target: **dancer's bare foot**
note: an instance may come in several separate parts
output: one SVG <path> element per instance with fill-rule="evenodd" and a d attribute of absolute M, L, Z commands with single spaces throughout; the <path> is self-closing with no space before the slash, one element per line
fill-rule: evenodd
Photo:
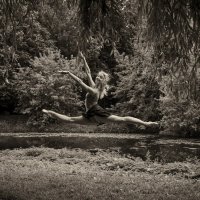
<path fill-rule="evenodd" d="M 41 111 L 46 114 L 50 117 L 54 117 L 52 115 L 52 111 L 44 109 Z"/>
<path fill-rule="evenodd" d="M 44 109 L 42 109 L 42 112 L 48 114 L 50 112 L 48 110 Z"/>
<path fill-rule="evenodd" d="M 159 126 L 159 123 L 157 122 L 146 122 L 146 126 L 148 127 L 152 127 L 150 126 L 155 127 Z"/>

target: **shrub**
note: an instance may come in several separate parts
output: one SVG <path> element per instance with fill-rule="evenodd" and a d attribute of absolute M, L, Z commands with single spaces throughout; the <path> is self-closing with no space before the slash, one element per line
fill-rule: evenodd
<path fill-rule="evenodd" d="M 170 97 L 166 98 L 162 98 L 161 105 L 160 105 L 163 116 L 162 121 L 162 125 L 164 129 L 161 133 L 166 134 L 171 134 L 183 136 L 199 136 L 200 130 L 200 104 L 196 102 L 186 100 L 182 100 L 178 101 L 174 98 L 168 98 Z"/>
<path fill-rule="evenodd" d="M 44 124 L 48 121 L 46 116 L 43 115 L 41 111 L 43 108 L 47 109 L 51 109 L 56 111 L 70 115 L 78 112 L 79 109 L 82 104 L 78 94 L 76 85 L 72 79 L 65 75 L 61 75 L 56 71 L 63 70 L 67 70 L 72 71 L 77 75 L 82 76 L 79 72 L 78 68 L 75 67 L 76 61 L 74 58 L 68 60 L 62 56 L 58 50 L 52 50 L 48 49 L 46 53 L 40 54 L 40 56 L 34 58 L 31 62 L 32 67 L 28 68 L 20 68 L 18 72 L 15 75 L 15 79 L 18 90 L 18 104 L 17 111 L 23 114 L 27 114 L 29 118 L 28 122 L 33 125 Z"/>
<path fill-rule="evenodd" d="M 143 55 L 140 51 L 133 57 L 123 56 L 125 55 L 115 52 L 116 59 L 118 63 L 116 73 L 119 78 L 115 93 L 115 97 L 119 100 L 116 106 L 119 111 L 123 114 L 141 118 L 147 120 L 158 120 L 160 117 L 159 106 L 159 102 L 155 99 L 159 99 L 159 86 L 155 78 L 154 70 L 150 64 L 151 62 L 151 55 Z"/>

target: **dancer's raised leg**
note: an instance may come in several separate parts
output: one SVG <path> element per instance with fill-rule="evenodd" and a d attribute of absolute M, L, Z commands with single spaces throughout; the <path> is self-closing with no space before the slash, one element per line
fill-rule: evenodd
<path fill-rule="evenodd" d="M 51 117 L 54 118 L 61 120 L 68 123 L 74 123 L 84 125 L 90 125 L 95 123 L 91 121 L 86 118 L 82 117 L 84 116 L 71 117 L 61 114 L 58 113 L 50 110 L 43 109 L 42 112 L 45 113 Z"/>

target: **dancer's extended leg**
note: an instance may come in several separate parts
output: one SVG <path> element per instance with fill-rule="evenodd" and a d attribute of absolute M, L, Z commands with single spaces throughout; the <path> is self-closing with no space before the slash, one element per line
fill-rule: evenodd
<path fill-rule="evenodd" d="M 155 126 L 153 125 L 157 126 L 159 124 L 156 122 L 150 122 L 150 121 L 148 122 L 140 120 L 140 119 L 129 116 L 121 117 L 122 116 L 112 115 L 108 117 L 107 118 L 95 116 L 96 119 L 101 122 L 105 123 L 112 122 L 119 123 L 134 124 L 138 124 L 146 126 Z"/>
<path fill-rule="evenodd" d="M 129 116 L 121 117 L 122 116 L 112 115 L 106 118 L 104 117 L 95 116 L 93 121 L 91 121 L 87 119 L 82 116 L 75 117 L 71 117 L 61 114 L 58 113 L 50 110 L 46 110 L 44 109 L 41 111 L 47 114 L 51 117 L 61 120 L 62 120 L 69 123 L 75 123 L 79 124 L 88 125 L 95 124 L 95 122 L 110 123 L 108 122 L 119 123 L 134 124 L 138 124 L 146 126 L 155 126 L 160 125 L 156 122 L 148 122 L 140 120 L 140 119 Z"/>
<path fill-rule="evenodd" d="M 51 117 L 54 118 L 64 121 L 64 122 L 73 123 L 85 125 L 90 125 L 95 123 L 91 121 L 83 117 L 84 116 L 71 117 L 61 114 L 58 113 L 50 110 L 43 109 L 42 112 L 45 113 Z"/>

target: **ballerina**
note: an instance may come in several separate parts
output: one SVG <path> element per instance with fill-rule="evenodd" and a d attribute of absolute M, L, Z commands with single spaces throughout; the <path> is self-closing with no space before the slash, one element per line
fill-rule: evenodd
<path fill-rule="evenodd" d="M 87 75 L 89 85 L 85 84 L 82 80 L 75 75 L 69 71 L 59 71 L 59 73 L 63 74 L 68 75 L 73 79 L 87 92 L 85 100 L 85 107 L 86 111 L 83 115 L 74 117 L 68 116 L 49 110 L 43 109 L 42 112 L 47 114 L 51 117 L 70 123 L 83 124 L 81 125 L 98 124 L 111 123 L 111 122 L 115 123 L 119 123 L 136 124 L 147 126 L 158 125 L 158 123 L 156 122 L 147 121 L 143 121 L 137 118 L 135 118 L 131 116 L 120 116 L 114 115 L 110 113 L 103 108 L 98 104 L 98 100 L 103 98 L 107 94 L 108 86 L 107 84 L 109 80 L 109 76 L 106 72 L 102 71 L 100 71 L 97 75 L 95 79 L 95 81 L 93 81 L 91 74 L 91 72 L 86 60 L 83 54 L 80 51 L 79 55 L 82 60 L 83 60 L 84 66 L 85 71 Z"/>

